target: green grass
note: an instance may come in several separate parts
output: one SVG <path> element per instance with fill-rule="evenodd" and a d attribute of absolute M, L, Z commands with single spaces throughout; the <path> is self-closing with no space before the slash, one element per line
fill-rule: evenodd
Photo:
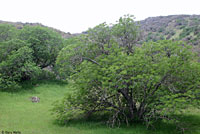
<path fill-rule="evenodd" d="M 159 129 L 155 130 L 147 130 L 144 126 L 140 124 L 136 124 L 129 127 L 123 126 L 120 128 L 109 128 L 101 122 L 89 121 L 74 121 L 65 126 L 61 126 L 55 123 L 55 118 L 51 114 L 52 103 L 57 100 L 61 99 L 64 95 L 66 93 L 70 91 L 70 87 L 68 85 L 62 84 L 55 82 L 44 82 L 39 84 L 39 86 L 32 87 L 30 86 L 26 86 L 26 90 L 14 93 L 0 92 L 0 134 L 2 130 L 7 131 L 21 131 L 22 134 L 175 134 L 177 133 L 174 125 L 172 124 L 158 123 L 156 127 Z M 200 110 L 192 110 L 185 115 L 183 120 L 190 125 L 192 131 L 186 133 L 196 134 L 200 134 Z M 36 96 L 40 97 L 40 103 L 33 103 L 29 100 L 31 96 Z"/>

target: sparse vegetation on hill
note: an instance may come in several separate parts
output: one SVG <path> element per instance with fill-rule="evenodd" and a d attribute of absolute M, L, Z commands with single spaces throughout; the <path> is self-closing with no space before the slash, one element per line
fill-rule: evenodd
<path fill-rule="evenodd" d="M 139 22 L 140 24 L 143 37 L 142 38 L 143 41 L 155 41 L 164 39 L 175 40 L 179 40 L 186 41 L 187 44 L 192 45 L 200 45 L 199 36 L 200 38 L 200 15 L 172 15 L 170 16 L 166 16 L 154 17 L 148 18 L 144 20 Z"/>

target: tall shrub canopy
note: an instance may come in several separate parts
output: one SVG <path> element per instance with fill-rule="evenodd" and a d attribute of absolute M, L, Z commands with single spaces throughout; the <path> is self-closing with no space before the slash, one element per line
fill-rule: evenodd
<path fill-rule="evenodd" d="M 125 16 L 124 18 L 120 18 L 119 22 L 111 27 L 109 27 L 105 24 L 102 24 L 89 31 L 85 41 L 84 40 L 85 45 L 81 48 L 80 45 L 68 46 L 64 49 L 66 53 L 68 49 L 69 55 L 66 56 L 66 63 L 69 64 L 74 65 L 76 73 L 70 76 L 73 80 L 74 91 L 66 96 L 61 103 L 55 104 L 54 111 L 60 121 L 70 120 L 82 116 L 87 117 L 94 114 L 100 115 L 105 114 L 109 115 L 108 121 L 111 125 L 118 124 L 123 122 L 128 123 L 136 121 L 143 121 L 148 123 L 156 119 L 173 118 L 173 115 L 178 113 L 183 109 L 191 105 L 197 106 L 199 102 L 199 86 L 200 65 L 191 50 L 189 46 L 181 42 L 175 42 L 166 40 L 155 42 L 148 42 L 139 47 L 136 43 L 139 33 L 136 25 L 130 16 Z M 58 62 L 63 62 L 65 59 L 65 55 L 60 54 L 60 56 L 64 56 Z M 70 61 L 77 59 L 78 64 L 74 64 Z M 107 38 L 103 38 L 105 34 Z"/>

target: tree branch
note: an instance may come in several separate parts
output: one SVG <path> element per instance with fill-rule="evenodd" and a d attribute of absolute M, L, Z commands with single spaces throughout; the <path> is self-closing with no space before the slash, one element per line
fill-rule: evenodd
<path fill-rule="evenodd" d="M 99 63 L 94 60 L 91 59 L 86 57 L 81 58 L 88 61 L 89 61 L 100 66 L 101 66 Z"/>

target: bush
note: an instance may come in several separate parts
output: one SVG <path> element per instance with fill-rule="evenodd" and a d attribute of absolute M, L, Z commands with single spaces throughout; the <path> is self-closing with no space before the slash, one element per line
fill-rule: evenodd
<path fill-rule="evenodd" d="M 16 29 L 13 25 L 5 24 L 0 24 L 0 75 L 1 73 L 0 80 L 0 84 L 1 90 L 12 90 L 19 89 L 21 82 L 28 80 L 32 80 L 37 79 L 40 77 L 47 79 L 47 77 L 55 78 L 55 75 L 52 68 L 51 72 L 45 72 L 40 70 L 50 67 L 54 68 L 56 59 L 58 52 L 62 49 L 63 45 L 63 38 L 56 32 L 48 28 L 39 26 L 25 26 L 21 29 Z"/>
<path fill-rule="evenodd" d="M 101 38 L 93 38 L 93 36 L 88 35 L 89 42 L 84 47 L 84 52 L 88 52 L 86 54 L 82 53 L 82 49 L 77 49 L 77 53 L 69 56 L 73 58 L 77 57 L 84 59 L 74 66 L 76 71 L 71 77 L 73 82 L 74 91 L 66 96 L 61 103 L 55 104 L 54 112 L 60 121 L 65 121 L 73 119 L 77 117 L 87 117 L 96 114 L 106 113 L 111 116 L 108 119 L 109 124 L 114 125 L 122 123 L 130 123 L 140 121 L 144 122 L 149 125 L 158 119 L 167 120 L 177 120 L 174 116 L 186 108 L 191 105 L 198 106 L 199 100 L 199 85 L 200 65 L 191 50 L 189 46 L 180 42 L 166 41 L 150 42 L 138 47 L 134 44 L 134 40 L 135 35 L 138 31 L 132 32 L 127 30 L 129 22 L 133 23 L 130 18 L 124 19 L 114 26 L 114 32 L 111 31 L 110 39 L 102 42 Z M 92 33 L 97 36 L 103 37 L 104 31 L 107 36 L 109 29 L 104 25 L 100 25 L 101 27 L 95 27 Z M 71 47 L 65 49 L 71 51 Z M 122 35 L 124 33 L 130 36 Z M 116 34 L 119 30 L 120 34 Z M 70 57 L 67 55 L 66 59 Z M 61 58 L 65 59 L 65 56 Z"/>
<path fill-rule="evenodd" d="M 75 88 L 74 92 L 66 96 L 63 100 L 61 104 L 57 104 L 55 111 L 59 119 L 64 120 L 69 120 L 78 117 L 83 116 L 87 117 L 93 114 L 107 112 L 110 116 L 109 122 L 113 125 L 118 124 L 122 122 L 127 123 L 138 121 L 142 121 L 147 123 L 151 123 L 151 121 L 158 119 L 172 119 L 173 115 L 179 113 L 187 107 L 191 105 L 197 106 L 199 101 L 197 98 L 199 91 L 199 84 L 200 65 L 194 60 L 192 52 L 188 48 L 187 46 L 182 46 L 182 43 L 167 41 L 161 41 L 157 43 L 153 43 L 153 42 L 145 44 L 140 48 L 136 48 L 134 54 L 128 55 L 116 46 L 115 45 L 111 48 L 107 48 L 109 55 L 102 55 L 95 59 L 98 64 L 87 61 L 85 61 L 80 65 L 81 71 L 73 75 L 74 86 Z"/>
<path fill-rule="evenodd" d="M 50 66 L 54 66 L 55 64 L 56 58 L 60 50 L 62 49 L 63 45 L 63 38 L 56 32 L 48 28 L 39 26 L 25 26 L 22 30 L 19 35 L 19 39 L 23 40 L 30 45 L 29 47 L 33 50 L 33 54 L 32 52 L 34 62 L 41 68 L 44 68 Z"/>
<path fill-rule="evenodd" d="M 17 30 L 13 25 L 7 24 L 0 24 L 0 42 L 8 41 L 12 39 L 15 39 L 17 35 Z"/>
<path fill-rule="evenodd" d="M 32 53 L 33 51 L 27 46 L 30 46 L 23 41 L 19 40 L 11 40 L 0 44 L 0 51 L 2 52 L 0 56 L 0 64 L 1 84 L 1 89 L 4 90 L 12 90 L 17 89 L 20 87 L 19 84 L 21 81 L 34 79 L 35 77 L 36 79 L 40 72 L 40 70 L 33 61 Z"/>

